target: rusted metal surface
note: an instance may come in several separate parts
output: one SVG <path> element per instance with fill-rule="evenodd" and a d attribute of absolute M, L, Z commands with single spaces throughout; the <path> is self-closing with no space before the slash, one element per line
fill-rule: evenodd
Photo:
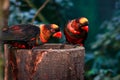
<path fill-rule="evenodd" d="M 46 44 L 38 47 L 31 49 L 33 50 L 19 49 L 11 49 L 9 59 L 10 72 L 12 75 L 12 80 L 85 80 L 83 79 L 84 67 L 84 58 L 85 52 L 84 47 L 75 47 L 74 45 L 70 45 L 54 44 Z"/>

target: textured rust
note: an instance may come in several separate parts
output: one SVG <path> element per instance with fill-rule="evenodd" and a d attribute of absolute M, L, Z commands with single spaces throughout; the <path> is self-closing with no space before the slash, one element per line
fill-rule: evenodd
<path fill-rule="evenodd" d="M 37 47 L 33 48 L 32 50 L 20 49 L 11 49 L 10 52 L 9 61 L 10 73 L 13 74 L 8 76 L 12 76 L 12 79 L 9 78 L 9 80 L 84 80 L 83 76 L 84 70 L 84 58 L 85 52 L 84 47 L 77 47 L 73 45 L 69 45 L 55 44 L 47 44 Z"/>

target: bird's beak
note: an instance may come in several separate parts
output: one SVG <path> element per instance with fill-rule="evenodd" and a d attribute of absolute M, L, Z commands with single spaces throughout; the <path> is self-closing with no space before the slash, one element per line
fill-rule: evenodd
<path fill-rule="evenodd" d="M 58 38 L 62 38 L 62 32 L 60 31 L 55 33 L 54 32 L 53 37 Z"/>
<path fill-rule="evenodd" d="M 86 31 L 87 33 L 88 31 L 88 26 L 83 26 L 82 29 Z"/>

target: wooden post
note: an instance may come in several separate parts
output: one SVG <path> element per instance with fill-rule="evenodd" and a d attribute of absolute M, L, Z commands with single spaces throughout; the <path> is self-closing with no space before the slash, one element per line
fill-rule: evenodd
<path fill-rule="evenodd" d="M 45 44 L 38 47 L 31 49 L 33 50 L 21 49 L 11 49 L 10 52 L 9 59 L 9 63 L 10 73 L 13 74 L 8 76 L 13 78 L 12 79 L 13 80 L 84 80 L 83 76 L 84 70 L 84 59 L 85 51 L 84 47 L 75 47 L 74 45 L 70 45 L 54 44 Z M 7 78 L 10 80 L 12 80 L 11 79 Z"/>
<path fill-rule="evenodd" d="M 8 44 L 4 44 L 4 59 L 5 63 L 4 74 L 4 80 L 8 80 L 8 63 L 9 65 L 8 60 L 9 62 L 8 58 L 9 52 Z"/>

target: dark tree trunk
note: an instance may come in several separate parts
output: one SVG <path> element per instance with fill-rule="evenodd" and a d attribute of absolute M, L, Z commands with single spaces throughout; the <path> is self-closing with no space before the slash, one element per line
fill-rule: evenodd
<path fill-rule="evenodd" d="M 9 70 L 10 72 L 8 76 L 10 77 L 8 79 L 11 80 L 10 78 L 11 76 L 12 78 L 12 80 L 84 80 L 83 78 L 84 68 L 84 58 L 85 52 L 84 47 L 75 47 L 74 45 L 70 45 L 54 44 L 46 44 L 38 47 L 31 49 L 33 50 L 19 49 L 10 49 L 9 58 Z"/>
<path fill-rule="evenodd" d="M 3 51 L 2 48 L 4 48 L 2 47 L 3 45 L 2 44 L 1 38 L 2 38 L 1 32 L 3 27 L 8 27 L 8 16 L 9 16 L 9 0 L 0 0 L 0 59 L 3 60 Z M 6 75 L 6 76 L 4 76 L 4 80 L 7 80 L 7 74 L 6 73 L 7 73 L 7 66 L 8 64 L 7 64 L 6 60 L 9 61 L 7 60 L 7 56 L 8 56 L 7 54 L 4 54 L 4 59 L 5 59 L 5 65 L 6 66 L 4 70 L 4 75 Z M 0 72 L 0 80 L 3 80 L 3 73 Z M 1 69 L 1 65 L 0 65 L 0 69 Z M 7 53 L 7 52 L 4 52 Z M 7 48 L 7 47 L 6 47 Z M 7 65 L 6 65 L 7 64 Z M 2 66 L 3 67 L 3 66 Z M 2 68 L 3 69 L 3 68 Z"/>

